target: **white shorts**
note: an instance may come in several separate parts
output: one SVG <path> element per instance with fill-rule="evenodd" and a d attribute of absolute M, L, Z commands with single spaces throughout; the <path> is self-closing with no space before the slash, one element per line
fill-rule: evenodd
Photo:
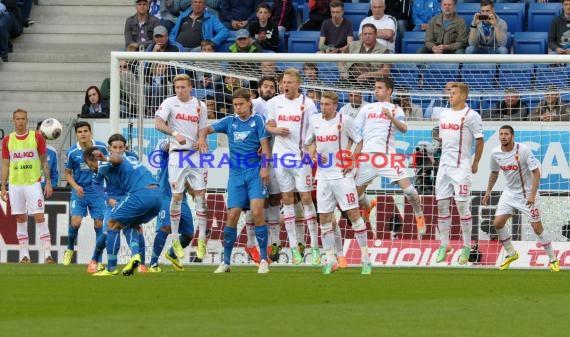
<path fill-rule="evenodd" d="M 331 180 L 317 180 L 317 207 L 318 213 L 329 213 L 333 212 L 337 205 L 337 204 L 342 211 L 358 208 L 358 196 L 355 182 L 353 177 L 351 176 L 339 179 Z"/>
<path fill-rule="evenodd" d="M 295 190 L 298 192 L 311 192 L 312 188 L 312 169 L 310 165 L 302 165 L 302 167 L 298 167 L 286 168 L 280 165 L 275 168 L 275 173 L 277 177 L 280 192 L 290 192 Z"/>
<path fill-rule="evenodd" d="M 186 155 L 188 151 L 172 151 L 169 155 L 168 169 L 169 181 L 173 193 L 183 193 L 185 190 L 185 182 L 187 179 L 193 190 L 205 190 L 207 186 L 207 169 L 200 167 L 200 156 L 198 151 L 188 158 L 193 164 L 183 161 L 180 163 L 180 157 Z"/>
<path fill-rule="evenodd" d="M 269 170 L 269 184 L 267 187 L 268 195 L 273 195 L 280 194 L 281 192 L 277 177 L 276 171 L 273 165 L 269 164 L 268 166 Z"/>
<path fill-rule="evenodd" d="M 513 215 L 515 210 L 519 211 L 523 214 L 528 217 L 530 222 L 533 223 L 541 221 L 541 217 L 539 209 L 539 202 L 538 197 L 535 201 L 533 208 L 526 207 L 526 200 L 521 196 L 514 196 L 508 193 L 503 193 L 500 198 L 495 212 L 495 216 L 506 215 Z"/>
<path fill-rule="evenodd" d="M 26 214 L 31 215 L 40 213 L 44 213 L 44 197 L 40 182 L 29 185 L 9 185 L 9 197 L 12 215 L 17 215 Z"/>
<path fill-rule="evenodd" d="M 375 178 L 379 176 L 384 177 L 389 179 L 392 183 L 408 177 L 405 168 L 399 166 L 396 162 L 393 166 L 389 164 L 385 165 L 381 165 L 382 163 L 380 159 L 378 165 L 377 163 L 375 167 L 375 162 L 371 160 L 359 163 L 359 166 L 356 172 L 355 182 L 357 186 L 364 186 L 372 182 Z M 368 154 L 372 157 L 375 154 Z"/>
<path fill-rule="evenodd" d="M 447 166 L 439 168 L 436 179 L 436 200 L 440 200 L 450 198 L 454 196 L 456 201 L 467 201 L 471 196 L 471 188 L 473 175 L 470 169 L 468 170 L 461 168 Z"/>

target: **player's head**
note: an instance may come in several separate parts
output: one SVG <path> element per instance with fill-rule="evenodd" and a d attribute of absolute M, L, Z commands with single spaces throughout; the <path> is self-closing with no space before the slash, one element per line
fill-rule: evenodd
<path fill-rule="evenodd" d="M 339 98 L 337 94 L 333 91 L 325 91 L 321 96 L 320 103 L 320 107 L 324 118 L 331 118 L 336 116 Z"/>
<path fill-rule="evenodd" d="M 353 106 L 358 107 L 362 104 L 362 95 L 360 92 L 356 91 L 352 91 L 348 93 L 349 104 L 350 102 Z"/>
<path fill-rule="evenodd" d="M 375 93 L 376 99 L 380 102 L 384 102 L 389 100 L 392 94 L 394 85 L 393 79 L 391 77 L 387 77 L 383 76 L 384 77 L 380 77 L 375 80 Z"/>
<path fill-rule="evenodd" d="M 88 122 L 82 121 L 78 121 L 80 122 L 75 123 L 74 127 L 76 135 L 76 137 L 80 143 L 85 143 L 92 140 L 92 133 L 91 126 Z"/>
<path fill-rule="evenodd" d="M 190 77 L 186 74 L 179 74 L 174 77 L 173 83 L 176 95 L 180 101 L 188 101 L 190 98 L 190 94 L 192 89 L 192 85 Z"/>
<path fill-rule="evenodd" d="M 16 109 L 13 113 L 13 120 L 16 131 L 23 131 L 27 129 L 28 121 L 27 111 L 19 108 L 20 109 Z"/>
<path fill-rule="evenodd" d="M 251 94 L 249 90 L 243 88 L 239 88 L 234 91 L 232 98 L 232 103 L 234 111 L 240 118 L 244 119 L 249 117 L 252 113 L 252 109 Z"/>
<path fill-rule="evenodd" d="M 125 152 L 127 148 L 126 143 L 127 145 L 127 142 L 125 138 L 122 134 L 117 133 L 110 136 L 108 140 L 108 148 L 111 153 L 113 153 L 121 155 Z"/>
<path fill-rule="evenodd" d="M 458 82 L 452 82 L 450 85 L 450 90 L 448 91 L 449 95 L 449 102 L 452 107 L 458 108 L 462 108 L 465 104 L 469 93 L 469 89 L 466 83 Z"/>
<path fill-rule="evenodd" d="M 91 146 L 91 147 L 86 148 L 83 153 L 83 159 L 86 164 L 92 171 L 97 172 L 99 164 L 98 161 L 95 156 L 97 152 L 101 151 L 96 147 Z"/>
<path fill-rule="evenodd" d="M 294 68 L 289 68 L 284 72 L 283 79 L 283 86 L 284 94 L 288 99 L 293 100 L 299 96 L 299 90 L 301 82 L 301 76 L 298 70 Z"/>
<path fill-rule="evenodd" d="M 512 126 L 508 125 L 504 125 L 500 127 L 499 131 L 499 135 L 500 141 L 502 146 L 507 146 L 512 143 L 513 143 L 514 139 L 514 130 Z"/>
<path fill-rule="evenodd" d="M 266 101 L 270 99 L 275 96 L 277 88 L 277 84 L 274 78 L 269 76 L 265 76 L 260 79 L 259 84 L 259 93 L 261 98 Z"/>

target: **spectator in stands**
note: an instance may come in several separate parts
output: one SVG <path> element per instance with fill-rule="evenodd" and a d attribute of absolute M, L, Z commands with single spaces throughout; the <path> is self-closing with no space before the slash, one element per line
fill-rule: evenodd
<path fill-rule="evenodd" d="M 296 24 L 297 20 L 296 18 L 297 14 L 296 3 L 291 0 L 275 0 L 271 8 L 271 20 L 278 28 L 280 34 L 285 34 L 286 30 L 287 31 L 295 30 L 297 27 L 293 25 Z"/>
<path fill-rule="evenodd" d="M 550 54 L 570 54 L 570 0 L 564 0 L 562 4 L 563 8 L 562 15 L 553 19 L 548 36 L 548 46 Z"/>
<path fill-rule="evenodd" d="M 148 46 L 152 41 L 152 36 L 154 28 L 160 24 L 159 19 L 149 14 L 149 5 L 148 0 L 136 0 L 136 14 L 126 19 L 124 32 L 125 42 L 125 47 L 134 42 L 138 43 L 140 45 Z"/>
<path fill-rule="evenodd" d="M 153 42 L 147 47 L 146 52 L 182 52 L 183 48 L 181 44 L 175 41 L 170 41 L 168 35 L 168 30 L 163 26 L 156 26 L 153 31 Z"/>
<path fill-rule="evenodd" d="M 319 72 L 318 65 L 315 63 L 308 62 L 303 64 L 303 70 L 302 77 L 303 75 L 302 81 L 303 85 L 313 85 L 311 86 L 325 85 L 319 79 Z"/>
<path fill-rule="evenodd" d="M 220 119 L 226 116 L 226 115 L 217 111 L 216 106 L 216 101 L 214 96 L 212 95 L 207 95 L 205 99 L 205 103 L 207 107 L 208 120 L 209 119 L 214 119 L 212 120 Z"/>
<path fill-rule="evenodd" d="M 224 117 L 233 113 L 233 107 L 232 102 L 233 92 L 237 89 L 243 87 L 238 77 L 236 77 L 230 73 L 224 76 L 223 84 L 217 84 L 215 90 L 218 115 Z"/>
<path fill-rule="evenodd" d="M 275 79 L 277 75 L 277 64 L 273 61 L 262 61 L 260 65 L 260 69 L 261 73 L 259 77 L 271 77 Z"/>
<path fill-rule="evenodd" d="M 221 76 L 217 74 L 210 72 L 196 71 L 194 76 L 195 82 L 195 87 L 198 89 L 213 89 L 215 83 L 221 83 Z M 214 43 L 208 40 L 201 41 L 201 52 L 206 53 L 211 53 L 215 52 L 215 47 Z M 219 66 L 219 63 L 203 62 L 198 62 L 194 65 L 208 69 L 212 69 L 214 67 Z"/>
<path fill-rule="evenodd" d="M 468 54 L 508 54 L 507 43 L 507 36 L 508 32 L 507 23 L 496 14 L 494 10 L 494 5 L 492 0 L 482 0 L 479 12 L 474 14 L 473 19 L 471 23 L 469 37 L 469 45 L 465 52 Z"/>
<path fill-rule="evenodd" d="M 341 80 L 348 80 L 351 82 L 358 83 L 369 82 L 369 84 L 373 84 L 376 77 L 389 75 L 391 66 L 389 64 L 369 63 L 362 63 L 346 62 L 341 69 L 340 74 Z M 360 40 L 351 42 L 348 49 L 348 53 L 355 54 L 381 54 L 390 53 L 389 49 L 377 41 L 377 27 L 371 23 L 366 23 L 361 28 Z"/>
<path fill-rule="evenodd" d="M 432 18 L 429 23 L 426 33 L 424 46 L 418 49 L 418 53 L 430 53 L 439 54 L 448 53 L 463 54 L 468 40 L 468 34 L 464 19 L 456 14 L 456 0 L 442 0 L 441 5 L 442 13 Z"/>
<path fill-rule="evenodd" d="M 395 42 L 397 29 L 396 23 L 396 19 L 389 15 L 385 14 L 385 0 L 371 0 L 370 3 L 372 15 L 362 20 L 359 27 L 359 35 L 361 35 L 364 25 L 371 23 L 377 28 L 377 41 L 384 46 L 389 49 L 391 53 L 395 53 Z"/>
<path fill-rule="evenodd" d="M 516 121 L 527 120 L 529 113 L 529 109 L 526 103 L 520 100 L 520 96 L 518 90 L 515 88 L 506 88 L 503 100 L 496 106 L 491 108 L 488 114 L 483 115 L 483 120 L 507 120 Z"/>
<path fill-rule="evenodd" d="M 308 0 L 309 12 L 309 18 L 298 30 L 305 31 L 319 31 L 323 22 L 331 17 L 329 5 L 330 5 L 330 0 Z"/>
<path fill-rule="evenodd" d="M 86 89 L 85 95 L 84 104 L 81 111 L 80 118 L 109 118 L 109 102 L 103 100 L 100 90 L 97 86 L 91 86 Z"/>
<path fill-rule="evenodd" d="M 441 13 L 441 8 L 439 0 L 414 0 L 413 3 L 412 15 L 414 27 L 413 31 L 426 31 L 428 27 L 428 24 L 433 17 Z"/>
<path fill-rule="evenodd" d="M 3 62 L 8 62 L 8 53 L 12 51 L 12 45 L 9 39 L 21 35 L 23 31 L 23 24 L 20 9 L 15 0 L 0 0 L 0 57 Z"/>
<path fill-rule="evenodd" d="M 362 95 L 359 91 L 350 91 L 348 95 L 349 102 L 342 107 L 339 112 L 349 116 L 355 119 L 362 107 L 363 106 L 371 102 L 364 101 Z"/>
<path fill-rule="evenodd" d="M 409 93 L 409 89 L 403 88 L 399 90 L 397 95 L 393 102 L 395 104 L 400 106 L 403 110 L 407 120 L 413 120 L 418 121 L 424 119 L 422 108 L 419 105 L 412 103 L 411 97 Z"/>
<path fill-rule="evenodd" d="M 218 18 L 220 17 L 220 13 L 221 4 L 223 0 L 206 0 L 206 3 L 207 9 L 211 14 L 217 16 Z"/>
<path fill-rule="evenodd" d="M 449 99 L 449 93 L 451 86 L 454 82 L 451 81 L 446 83 L 442 95 L 431 100 L 430 103 L 426 109 L 424 116 L 425 119 L 430 119 L 433 121 L 438 121 L 442 110 L 450 107 Z"/>
<path fill-rule="evenodd" d="M 411 24 L 412 0 L 385 0 L 385 13 L 395 18 L 397 22 L 397 36 L 401 38 L 404 32 L 407 31 Z M 413 1 L 419 1 L 415 0 Z"/>
<path fill-rule="evenodd" d="M 352 22 L 344 17 L 344 5 L 342 1 L 338 0 L 332 0 L 330 3 L 330 8 L 331 18 L 324 21 L 321 27 L 318 47 L 320 52 L 327 53 L 343 53 L 347 51 L 349 43 L 353 41 L 353 27 Z"/>
<path fill-rule="evenodd" d="M 226 0 L 221 2 L 220 11 L 220 19 L 222 22 L 228 29 L 233 30 L 247 29 L 250 23 L 254 21 L 256 16 L 256 10 L 261 1 L 262 0 Z"/>
<path fill-rule="evenodd" d="M 181 13 L 177 20 L 175 25 L 171 31 L 169 36 L 170 40 L 179 42 L 182 46 L 188 50 L 196 51 L 200 51 L 200 45 L 203 40 L 209 40 L 213 42 L 217 48 L 223 43 L 229 34 L 228 30 L 221 22 L 218 17 L 206 11 L 205 0 L 192 0 L 191 7 Z"/>
<path fill-rule="evenodd" d="M 555 86 L 549 85 L 543 99 L 532 113 L 531 118 L 532 121 L 541 121 L 545 122 L 556 121 L 570 121 L 570 104 L 564 104 L 561 100 L 559 92 Z"/>
<path fill-rule="evenodd" d="M 190 7 L 191 0 L 162 0 L 160 6 L 160 14 L 161 18 L 160 21 L 160 25 L 164 26 L 169 31 L 173 28 L 180 13 Z"/>
<path fill-rule="evenodd" d="M 228 48 L 230 53 L 258 53 L 263 52 L 263 49 L 257 41 L 251 39 L 250 34 L 248 30 L 244 28 L 237 31 L 236 36 L 236 42 L 232 43 Z"/>
<path fill-rule="evenodd" d="M 21 10 L 21 14 L 23 27 L 28 27 L 34 24 L 35 22 L 34 20 L 30 19 L 31 10 L 33 5 L 34 0 L 21 0 L 23 1 L 18 1 L 18 5 L 20 6 Z"/>
<path fill-rule="evenodd" d="M 264 51 L 269 51 L 278 52 L 279 48 L 279 32 L 277 26 L 273 22 L 269 20 L 271 15 L 270 6 L 266 3 L 260 3 L 256 11 L 257 17 L 257 21 L 253 21 L 249 26 L 249 33 L 260 45 Z"/>

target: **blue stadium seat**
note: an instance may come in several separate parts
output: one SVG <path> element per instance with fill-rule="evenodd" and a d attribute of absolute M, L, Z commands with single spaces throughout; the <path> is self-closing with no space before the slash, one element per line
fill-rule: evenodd
<path fill-rule="evenodd" d="M 315 53 L 318 49 L 318 43 L 320 35 L 320 31 L 289 31 L 288 46 L 288 53 Z"/>
<path fill-rule="evenodd" d="M 419 70 L 416 64 L 410 63 L 396 63 L 392 65 L 391 71 L 391 75 L 394 80 L 395 87 L 398 88 L 406 87 L 411 90 L 416 90 L 419 86 Z"/>
<path fill-rule="evenodd" d="M 424 46 L 425 32 L 418 31 L 408 31 L 404 33 L 402 40 L 402 53 L 407 54 L 413 54 L 417 53 L 417 49 Z"/>
<path fill-rule="evenodd" d="M 215 93 L 213 89 L 193 89 L 193 94 L 198 100 L 202 100 L 206 99 L 207 96 L 211 96 L 214 97 L 215 95 Z"/>
<path fill-rule="evenodd" d="M 549 85 L 553 85 L 559 88 L 567 88 L 570 86 L 569 82 L 570 70 L 570 66 L 557 65 L 551 64 L 537 64 L 535 68 L 536 70 L 536 74 L 535 89 L 539 91 L 545 89 Z"/>
<path fill-rule="evenodd" d="M 471 91 L 485 91 L 494 90 L 496 87 L 496 71 L 497 69 L 496 64 L 485 64 L 465 63 L 461 71 L 461 75 L 463 82 L 469 85 Z"/>
<path fill-rule="evenodd" d="M 462 16 L 465 21 L 468 28 L 473 20 L 473 15 L 478 12 L 479 12 L 480 8 L 480 4 L 479 2 L 477 3 L 457 3 L 456 7 L 456 11 L 457 15 Z"/>
<path fill-rule="evenodd" d="M 353 26 L 353 30 L 358 30 L 360 23 L 367 15 L 370 8 L 370 3 L 344 3 L 344 17 L 352 22 Z"/>
<path fill-rule="evenodd" d="M 508 27 L 508 31 L 512 33 L 524 31 L 525 9 L 525 2 L 521 3 L 494 3 L 495 11 L 499 17 L 506 21 Z"/>
<path fill-rule="evenodd" d="M 528 12 L 528 31 L 533 32 L 548 32 L 550 28 L 553 18 L 560 15 L 562 10 L 562 6 L 558 3 L 531 3 Z"/>
<path fill-rule="evenodd" d="M 519 90 L 527 90 L 532 87 L 532 83 L 533 73 L 534 68 L 532 64 L 517 64 L 499 64 L 499 85 L 501 89 L 513 87 Z"/>
<path fill-rule="evenodd" d="M 224 42 L 218 46 L 217 50 L 215 51 L 220 52 L 229 52 L 229 46 L 235 42 L 236 38 L 237 31 L 234 31 L 230 30 L 229 33 Z"/>
<path fill-rule="evenodd" d="M 513 50 L 514 54 L 546 54 L 547 52 L 548 32 L 515 32 L 513 40 Z"/>
<path fill-rule="evenodd" d="M 333 85 L 337 83 L 340 77 L 339 72 L 338 66 L 336 62 L 321 62 L 317 64 L 319 71 L 319 79 L 324 82 L 328 84 Z"/>
<path fill-rule="evenodd" d="M 422 68 L 423 84 L 424 89 L 429 88 L 435 91 L 439 92 L 443 91 L 445 84 L 449 81 L 457 81 L 459 78 L 459 64 L 455 63 L 432 63 L 434 64 L 429 64 Z"/>

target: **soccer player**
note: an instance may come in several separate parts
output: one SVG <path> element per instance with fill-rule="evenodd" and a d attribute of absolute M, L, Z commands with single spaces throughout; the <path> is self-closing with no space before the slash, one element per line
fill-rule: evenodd
<path fill-rule="evenodd" d="M 231 166 L 230 166 L 227 190 L 228 200 L 227 199 L 228 217 L 227 222 L 224 228 L 224 252 L 223 261 L 213 273 L 221 273 L 230 272 L 231 255 L 237 236 L 237 224 L 242 210 L 251 209 L 255 228 L 255 232 L 260 252 L 260 260 L 258 273 L 269 273 L 267 252 L 268 232 L 264 214 L 264 205 L 267 194 L 266 186 L 269 182 L 269 169 L 265 163 L 270 158 L 269 135 L 266 131 L 264 118 L 258 114 L 253 114 L 252 108 L 251 95 L 248 90 L 240 88 L 233 92 L 232 102 L 235 115 L 229 116 L 201 130 L 199 144 L 201 153 L 207 152 L 206 135 L 214 132 L 227 134 Z M 259 150 L 261 154 L 261 158 L 257 155 Z"/>
<path fill-rule="evenodd" d="M 28 129 L 28 115 L 26 110 L 18 109 L 13 112 L 14 131 L 2 140 L 2 173 L 0 195 L 2 200 L 6 202 L 9 195 L 11 210 L 11 214 L 15 216 L 17 225 L 16 232 L 20 249 L 20 263 L 30 263 L 28 228 L 28 215 L 33 215 L 37 228 L 38 233 L 43 245 L 45 263 L 51 264 L 55 262 L 51 256 L 51 238 L 49 228 L 45 220 L 44 207 L 44 195 L 49 198 L 52 194 L 52 187 L 50 171 L 46 156 L 46 142 L 40 133 Z M 40 182 L 42 169 L 45 176 L 45 187 L 42 194 L 42 188 Z M 8 193 L 7 188 L 8 181 L 10 186 Z"/>
<path fill-rule="evenodd" d="M 177 258 L 183 258 L 184 252 L 179 237 L 179 230 L 183 193 L 185 189 L 185 183 L 187 178 L 194 192 L 194 198 L 196 210 L 196 221 L 199 231 L 197 258 L 203 259 L 206 252 L 206 242 L 205 237 L 207 221 L 207 206 L 205 198 L 205 194 L 207 183 L 207 171 L 205 167 L 200 167 L 200 154 L 195 150 L 199 135 L 199 130 L 207 126 L 207 108 L 205 104 L 191 95 L 192 87 L 190 76 L 184 74 L 179 74 L 173 80 L 176 96 L 165 99 L 156 113 L 155 128 L 159 131 L 172 137 L 170 141 L 168 171 L 172 195 L 170 207 L 170 221 L 172 237 L 172 246 Z"/>
<path fill-rule="evenodd" d="M 316 144 L 316 153 L 314 153 L 315 147 L 311 147 L 311 155 L 318 163 L 316 176 L 317 184 L 317 207 L 320 219 L 322 240 L 327 260 L 324 270 L 324 274 L 332 274 L 338 267 L 335 252 L 335 236 L 333 228 L 333 213 L 337 204 L 342 211 L 346 211 L 355 232 L 355 237 L 361 248 L 362 260 L 362 274 L 369 275 L 372 271 L 367 245 L 366 225 L 360 214 L 358 203 L 358 196 L 354 179 L 352 159 L 359 154 L 363 146 L 362 138 L 352 118 L 337 112 L 338 102 L 338 95 L 331 91 L 326 91 L 322 96 L 320 103 L 322 115 L 313 115 L 310 119 L 307 132 L 306 145 Z M 356 144 L 354 152 L 349 151 L 352 143 Z M 344 157 L 348 157 L 348 162 L 344 162 Z"/>
<path fill-rule="evenodd" d="M 67 266 L 71 263 L 74 253 L 74 248 L 83 217 L 86 217 L 88 212 L 94 222 L 94 227 L 97 239 L 102 233 L 102 229 L 105 206 L 105 201 L 98 196 L 93 188 L 92 182 L 93 174 L 83 160 L 83 152 L 86 148 L 94 146 L 98 148 L 106 155 L 108 154 L 105 144 L 102 142 L 93 140 L 92 135 L 91 125 L 84 121 L 79 121 L 74 125 L 76 136 L 78 142 L 70 147 L 67 151 L 64 175 L 67 181 L 72 188 L 72 192 L 70 202 L 71 221 L 68 227 L 68 242 L 64 257 L 63 265 Z"/>
<path fill-rule="evenodd" d="M 122 269 L 122 274 L 126 276 L 132 275 L 141 262 L 140 248 L 138 244 L 139 236 L 138 228 L 141 224 L 149 221 L 159 213 L 162 202 L 162 197 L 158 184 L 150 172 L 139 162 L 125 156 L 113 153 L 107 157 L 97 147 L 90 147 L 84 150 L 83 158 L 85 162 L 90 169 L 96 173 L 96 179 L 105 179 L 108 185 L 120 189 L 120 194 L 126 196 L 113 207 L 109 219 L 106 244 L 108 259 L 107 269 L 93 274 L 95 276 L 118 276 L 117 263 L 117 256 L 120 246 L 119 230 L 123 229 L 132 252 L 132 256 L 128 264 Z M 102 189 L 98 189 L 97 193 L 104 196 Z M 99 186 L 96 180 L 94 186 Z"/>
<path fill-rule="evenodd" d="M 549 233 L 544 230 L 540 217 L 540 211 L 537 196 L 541 176 L 538 162 L 527 145 L 514 141 L 515 135 L 514 129 L 509 125 L 504 125 L 499 130 L 499 137 L 501 145 L 492 150 L 490 166 L 491 171 L 486 192 L 483 198 L 483 205 L 489 205 L 491 198 L 491 192 L 499 176 L 499 172 L 503 171 L 506 181 L 505 187 L 501 195 L 495 212 L 494 223 L 500 242 L 508 254 L 498 269 L 503 270 L 509 268 L 510 264 L 519 258 L 519 254 L 513 246 L 509 229 L 505 225 L 516 209 L 529 218 L 534 231 L 540 240 L 541 244 L 549 256 L 549 267 L 551 271 L 556 272 L 560 270 L 558 261 L 552 247 Z"/>
<path fill-rule="evenodd" d="M 51 182 L 52 188 L 57 187 L 59 179 L 58 160 L 57 152 L 55 148 L 50 145 L 46 143 L 46 158 L 48 165 L 50 169 Z M 41 183 L 42 188 L 45 188 L 46 183 L 45 179 L 45 175 L 42 170 Z M 41 132 L 40 128 L 43 121 L 37 122 L 36 132 Z M 44 139 L 46 138 L 44 134 Z"/>
<path fill-rule="evenodd" d="M 472 218 L 471 213 L 471 186 L 473 175 L 477 173 L 479 163 L 484 147 L 482 119 L 479 114 L 465 104 L 470 90 L 465 83 L 454 82 L 449 85 L 449 102 L 451 107 L 442 109 L 439 122 L 439 127 L 442 144 L 442 153 L 436 178 L 436 196 L 438 211 L 438 225 L 441 243 L 437 253 L 436 262 L 439 263 L 443 261 L 450 250 L 449 243 L 449 235 L 451 224 L 450 199 L 453 195 L 459 214 L 463 240 L 463 247 L 457 262 L 462 265 L 468 263 L 471 247 Z M 473 159 L 473 143 L 475 143 L 475 155 Z"/>
<path fill-rule="evenodd" d="M 283 93 L 268 101 L 268 114 L 267 129 L 274 137 L 273 156 L 277 161 L 274 165 L 283 200 L 283 215 L 285 227 L 289 240 L 293 263 L 299 265 L 303 259 L 296 244 L 297 238 L 295 223 L 294 192 L 296 191 L 300 193 L 306 223 L 312 238 L 317 236 L 316 212 L 311 198 L 312 182 L 311 165 L 302 163 L 304 152 L 304 142 L 309 119 L 312 115 L 317 113 L 315 102 L 300 92 L 301 77 L 297 69 L 289 68 L 284 73 L 282 83 Z M 317 247 L 317 242 L 312 242 L 312 247 Z"/>
<path fill-rule="evenodd" d="M 363 137 L 363 144 L 362 153 L 370 159 L 360 163 L 355 179 L 360 205 L 364 207 L 365 217 L 373 206 L 368 199 L 365 193 L 366 188 L 376 177 L 381 176 L 388 178 L 397 183 L 412 206 L 414 212 L 418 234 L 423 235 L 426 231 L 422 207 L 419 195 L 416 189 L 411 183 L 402 164 L 390 156 L 395 153 L 395 130 L 403 133 L 407 132 L 407 123 L 402 108 L 389 102 L 392 94 L 394 85 L 392 78 L 386 77 L 378 77 L 375 82 L 375 96 L 378 102 L 365 105 L 360 111 L 355 120 L 357 126 Z M 385 158 L 383 167 L 377 167 L 384 161 L 380 158 Z M 378 153 L 382 155 L 379 159 Z"/>
<path fill-rule="evenodd" d="M 150 265 L 149 272 L 163 272 L 158 264 L 158 260 L 163 249 L 167 238 L 171 231 L 170 220 L 170 206 L 172 194 L 170 189 L 168 171 L 167 167 L 162 167 L 158 173 L 158 180 L 163 198 L 161 210 L 157 218 L 156 225 L 156 233 L 153 245 L 153 250 Z M 179 229 L 180 235 L 180 240 L 182 248 L 187 247 L 192 241 L 194 230 L 192 214 L 187 202 L 186 192 L 184 193 L 181 208 L 181 215 Z M 172 263 L 173 267 L 176 271 L 184 271 L 184 265 L 180 262 L 171 248 L 165 252 L 165 257 Z M 161 160 L 168 162 L 169 140 L 166 139 L 159 142 L 158 148 L 163 152 Z"/>

